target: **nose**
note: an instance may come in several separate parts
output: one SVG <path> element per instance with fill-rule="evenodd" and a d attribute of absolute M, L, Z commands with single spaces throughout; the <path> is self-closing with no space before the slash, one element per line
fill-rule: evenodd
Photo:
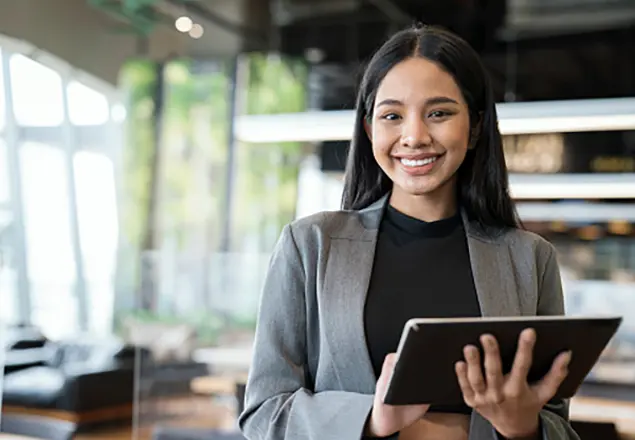
<path fill-rule="evenodd" d="M 417 117 L 409 117 L 402 125 L 402 131 L 401 142 L 404 147 L 416 148 L 422 146 L 428 145 L 432 143 L 432 139 L 428 128 L 424 121 Z"/>

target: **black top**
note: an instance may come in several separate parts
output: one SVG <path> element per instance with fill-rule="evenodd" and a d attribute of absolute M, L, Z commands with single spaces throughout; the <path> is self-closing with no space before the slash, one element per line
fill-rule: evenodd
<path fill-rule="evenodd" d="M 460 215 L 433 222 L 425 222 L 401 213 L 388 204 L 380 227 L 372 273 L 364 312 L 365 330 L 368 349 L 376 377 L 380 375 L 385 355 L 396 351 L 406 322 L 410 318 L 470 317 L 481 316 L 480 309 L 473 280 L 465 232 Z M 429 411 L 461 413 L 469 414 L 471 410 L 466 405 L 447 407 L 431 407 Z"/>

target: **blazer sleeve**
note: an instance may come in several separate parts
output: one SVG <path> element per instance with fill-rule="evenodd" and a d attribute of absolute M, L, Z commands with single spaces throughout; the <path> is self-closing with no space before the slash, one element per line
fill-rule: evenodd
<path fill-rule="evenodd" d="M 331 438 L 346 440 L 358 440 L 362 438 L 365 424 L 373 404 L 373 396 L 341 391 L 312 392 L 307 364 L 306 306 L 305 291 L 316 288 L 306 285 L 306 274 L 291 225 L 287 225 L 283 230 L 273 253 L 261 296 L 252 363 L 246 387 L 244 409 L 238 420 L 241 431 L 248 440 L 320 440 Z"/>
<path fill-rule="evenodd" d="M 549 242 L 542 242 L 543 246 L 538 262 L 541 269 L 541 281 L 539 285 L 537 315 L 564 315 L 564 298 L 560 272 L 554 247 Z M 569 406 L 567 400 L 559 399 L 552 399 L 540 413 L 543 440 L 579 440 L 579 437 L 572 428 L 569 422 Z"/>

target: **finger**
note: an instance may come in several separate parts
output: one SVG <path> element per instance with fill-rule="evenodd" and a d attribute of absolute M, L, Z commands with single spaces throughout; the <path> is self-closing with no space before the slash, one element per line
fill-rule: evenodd
<path fill-rule="evenodd" d="M 388 371 L 392 371 L 396 362 L 397 358 L 397 354 L 395 353 L 390 353 L 386 355 L 382 368 L 382 373 L 384 370 Z"/>
<path fill-rule="evenodd" d="M 464 398 L 465 403 L 470 406 L 472 405 L 475 394 L 469 382 L 467 374 L 467 365 L 464 361 L 460 361 L 455 364 L 455 370 L 459 385 Z"/>
<path fill-rule="evenodd" d="M 467 375 L 471 388 L 477 393 L 481 394 L 485 392 L 487 388 L 482 372 L 481 361 L 481 357 L 478 348 L 472 345 L 469 345 L 464 348 L 464 353 L 467 363 Z"/>
<path fill-rule="evenodd" d="M 376 387 L 376 395 L 381 398 L 382 403 L 388 387 L 388 382 L 393 372 L 397 357 L 395 353 L 391 353 L 386 356 L 383 363 L 381 372 Z"/>
<path fill-rule="evenodd" d="M 502 365 L 499 348 L 496 338 L 491 335 L 484 335 L 480 338 L 484 349 L 484 363 L 486 383 L 488 392 L 495 403 L 500 403 L 502 400 L 502 388 L 504 380 L 502 372 Z"/>
<path fill-rule="evenodd" d="M 398 356 L 394 353 L 389 353 L 385 358 L 383 363 L 381 372 L 380 377 L 383 381 L 387 382 L 391 375 L 394 369 L 396 362 Z"/>
<path fill-rule="evenodd" d="M 572 355 L 570 351 L 559 354 L 554 361 L 550 370 L 534 387 L 539 400 L 544 403 L 548 402 L 555 395 L 568 373 L 568 367 L 570 363 Z"/>
<path fill-rule="evenodd" d="M 515 356 L 511 373 L 511 380 L 516 386 L 520 386 L 526 383 L 528 374 L 531 367 L 533 356 L 533 349 L 536 339 L 536 334 L 534 329 L 529 328 L 522 331 L 519 337 L 518 347 Z"/>

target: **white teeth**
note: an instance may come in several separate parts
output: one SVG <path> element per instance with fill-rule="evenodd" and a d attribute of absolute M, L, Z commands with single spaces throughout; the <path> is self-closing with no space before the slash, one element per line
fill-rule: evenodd
<path fill-rule="evenodd" d="M 435 157 L 429 157 L 425 159 L 419 160 L 411 160 L 403 158 L 400 159 L 401 163 L 406 166 L 410 167 L 414 167 L 423 166 L 432 163 L 437 160 L 438 156 L 433 156 Z"/>

